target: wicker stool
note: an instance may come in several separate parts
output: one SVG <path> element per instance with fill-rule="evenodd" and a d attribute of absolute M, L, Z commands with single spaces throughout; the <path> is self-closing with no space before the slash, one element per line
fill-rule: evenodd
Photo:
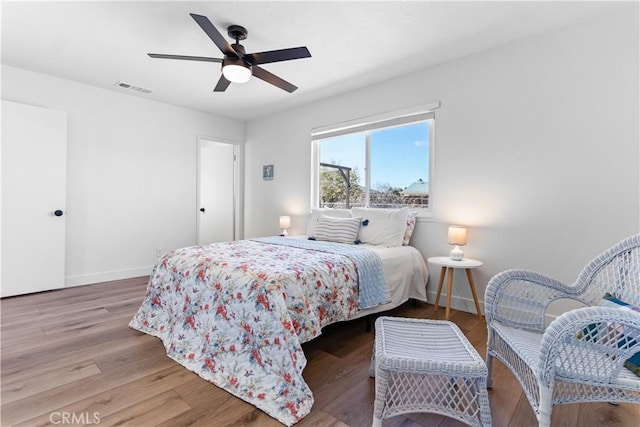
<path fill-rule="evenodd" d="M 491 426 L 491 416 L 486 386 L 488 370 L 483 360 L 456 325 L 448 321 L 384 317 L 378 317 L 375 323 L 375 341 L 370 374 L 376 377 L 375 386 L 376 394 L 374 407 L 373 426 L 381 426 L 384 419 L 404 413 L 427 412 L 436 413 L 457 419 L 472 426 Z"/>

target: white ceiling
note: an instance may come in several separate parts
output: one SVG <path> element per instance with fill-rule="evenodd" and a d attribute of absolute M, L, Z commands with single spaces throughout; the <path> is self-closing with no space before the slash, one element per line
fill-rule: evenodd
<path fill-rule="evenodd" d="M 294 1 L 124 2 L 12 2 L 2 1 L 2 64 L 39 72 L 103 88 L 241 120 L 247 120 L 404 75 L 423 68 L 525 37 L 596 17 L 624 6 L 619 3 L 588 1 L 584 2 L 384 1 Z M 220 74 L 220 65 L 216 63 L 154 59 L 147 57 L 147 52 L 201 56 L 221 57 L 221 53 L 188 13 L 206 15 L 224 36 L 229 24 L 243 25 L 250 33 L 243 43 L 248 53 L 307 45 L 312 58 L 263 65 L 262 67 L 299 87 L 298 91 L 290 94 L 255 78 L 244 84 L 233 84 L 223 93 L 212 93 Z M 118 80 L 153 90 L 151 94 L 144 95 L 114 86 Z"/>

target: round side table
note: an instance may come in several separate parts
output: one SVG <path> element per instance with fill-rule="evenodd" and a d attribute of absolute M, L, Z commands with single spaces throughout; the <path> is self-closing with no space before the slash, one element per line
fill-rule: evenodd
<path fill-rule="evenodd" d="M 482 261 L 466 258 L 459 261 L 453 260 L 448 257 L 429 257 L 428 262 L 442 267 L 438 284 L 437 294 L 433 311 L 437 311 L 445 276 L 449 273 L 447 284 L 447 299 L 445 317 L 448 321 L 450 313 L 454 269 L 465 269 L 469 284 L 473 297 L 478 316 L 482 320 L 482 316 L 471 270 L 483 265 Z"/>

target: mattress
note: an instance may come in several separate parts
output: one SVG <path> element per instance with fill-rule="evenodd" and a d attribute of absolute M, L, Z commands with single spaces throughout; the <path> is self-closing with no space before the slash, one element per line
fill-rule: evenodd
<path fill-rule="evenodd" d="M 390 248 L 370 245 L 362 245 L 376 252 L 380 257 L 382 261 L 385 276 L 391 297 L 391 301 L 387 303 L 372 308 L 359 311 L 352 319 L 360 318 L 372 314 L 386 311 L 396 307 L 411 299 L 427 302 L 426 287 L 429 275 L 423 256 L 417 249 L 411 246 L 391 247 Z"/>

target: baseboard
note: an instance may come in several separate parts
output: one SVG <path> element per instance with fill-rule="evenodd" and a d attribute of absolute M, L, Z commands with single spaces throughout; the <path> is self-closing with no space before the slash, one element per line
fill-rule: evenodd
<path fill-rule="evenodd" d="M 463 298 L 458 296 L 452 295 L 451 304 L 451 308 L 477 315 L 473 299 L 467 298 Z M 547 327 L 559 314 L 550 313 L 546 313 L 545 317 Z M 436 292 L 427 292 L 428 304 L 434 304 L 436 297 Z M 446 294 L 441 295 L 439 307 L 446 308 Z M 483 315 L 484 315 L 484 300 L 479 300 L 480 307 Z"/>
<path fill-rule="evenodd" d="M 454 309 L 474 314 L 477 314 L 474 302 L 472 298 L 464 298 L 456 295 L 452 295 L 451 300 L 451 308 Z M 436 299 L 436 292 L 429 292 L 428 290 L 427 295 L 428 303 L 434 304 Z M 446 308 L 446 294 L 441 294 L 440 299 L 439 308 Z M 479 299 L 480 308 L 484 315 L 484 301 Z"/>
<path fill-rule="evenodd" d="M 65 277 L 65 287 L 72 287 L 111 281 L 131 278 L 136 277 L 145 276 L 150 274 L 153 266 L 146 266 L 136 268 L 88 274 L 83 275 L 69 276 Z"/>

